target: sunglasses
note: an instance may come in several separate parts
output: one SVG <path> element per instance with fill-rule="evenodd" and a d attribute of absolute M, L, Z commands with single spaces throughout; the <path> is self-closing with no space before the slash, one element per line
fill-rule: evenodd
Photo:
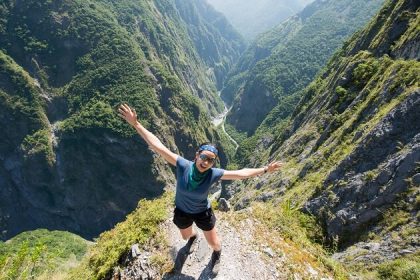
<path fill-rule="evenodd" d="M 210 157 L 205 154 L 200 154 L 199 157 L 202 161 L 207 161 L 212 164 L 215 162 L 216 158 L 214 158 Z"/>

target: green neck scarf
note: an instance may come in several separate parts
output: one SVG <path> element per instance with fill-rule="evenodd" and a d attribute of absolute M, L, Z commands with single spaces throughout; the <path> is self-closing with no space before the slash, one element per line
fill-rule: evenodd
<path fill-rule="evenodd" d="M 190 168 L 188 184 L 188 190 L 192 191 L 192 190 L 196 189 L 198 185 L 202 183 L 205 179 L 210 170 L 211 169 L 209 169 L 202 173 L 201 174 L 197 168 L 195 163 L 194 162 L 191 168 Z"/>

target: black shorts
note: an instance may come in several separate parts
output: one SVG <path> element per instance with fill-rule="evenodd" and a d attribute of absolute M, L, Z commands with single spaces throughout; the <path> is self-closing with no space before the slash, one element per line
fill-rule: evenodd
<path fill-rule="evenodd" d="M 203 212 L 195 214 L 190 214 L 183 211 L 175 207 L 173 221 L 176 226 L 181 229 L 185 229 L 191 226 L 195 222 L 198 228 L 204 231 L 211 231 L 214 227 L 216 222 L 216 218 L 214 214 L 212 209 L 210 208 Z"/>

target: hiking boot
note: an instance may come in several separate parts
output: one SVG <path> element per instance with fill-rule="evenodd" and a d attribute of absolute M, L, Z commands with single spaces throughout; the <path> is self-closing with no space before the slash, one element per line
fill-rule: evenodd
<path fill-rule="evenodd" d="M 212 277 L 215 277 L 219 273 L 220 267 L 221 249 L 220 251 L 213 251 L 211 258 L 211 271 Z"/>
<path fill-rule="evenodd" d="M 198 241 L 198 234 L 194 234 L 196 235 L 191 236 L 188 241 L 186 245 L 187 249 L 188 248 L 187 252 L 189 253 L 187 254 L 190 254 L 196 249 Z"/>

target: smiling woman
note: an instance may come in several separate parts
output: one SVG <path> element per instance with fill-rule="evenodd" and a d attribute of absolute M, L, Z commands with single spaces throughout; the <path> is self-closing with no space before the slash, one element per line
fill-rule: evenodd
<path fill-rule="evenodd" d="M 176 171 L 177 181 L 175 199 L 175 205 L 173 221 L 178 228 L 184 240 L 188 240 L 189 247 L 197 240 L 197 234 L 193 228 L 193 222 L 201 229 L 208 243 L 214 250 L 211 258 L 212 272 L 214 276 L 218 273 L 221 253 L 221 244 L 215 226 L 216 218 L 212 210 L 208 196 L 210 187 L 216 182 L 220 180 L 230 180 L 243 179 L 277 171 L 283 165 L 279 162 L 273 162 L 266 166 L 259 168 L 247 168 L 239 170 L 226 170 L 213 167 L 219 154 L 217 147 L 211 143 L 205 143 L 199 146 L 195 156 L 194 161 L 190 161 L 172 152 L 152 133 L 145 128 L 137 119 L 136 111 L 126 104 L 122 104 L 119 108 L 119 114 L 123 118 L 132 126 L 136 129 L 140 136 L 146 141 L 150 148 L 156 152 L 172 165 L 176 166 Z"/>

